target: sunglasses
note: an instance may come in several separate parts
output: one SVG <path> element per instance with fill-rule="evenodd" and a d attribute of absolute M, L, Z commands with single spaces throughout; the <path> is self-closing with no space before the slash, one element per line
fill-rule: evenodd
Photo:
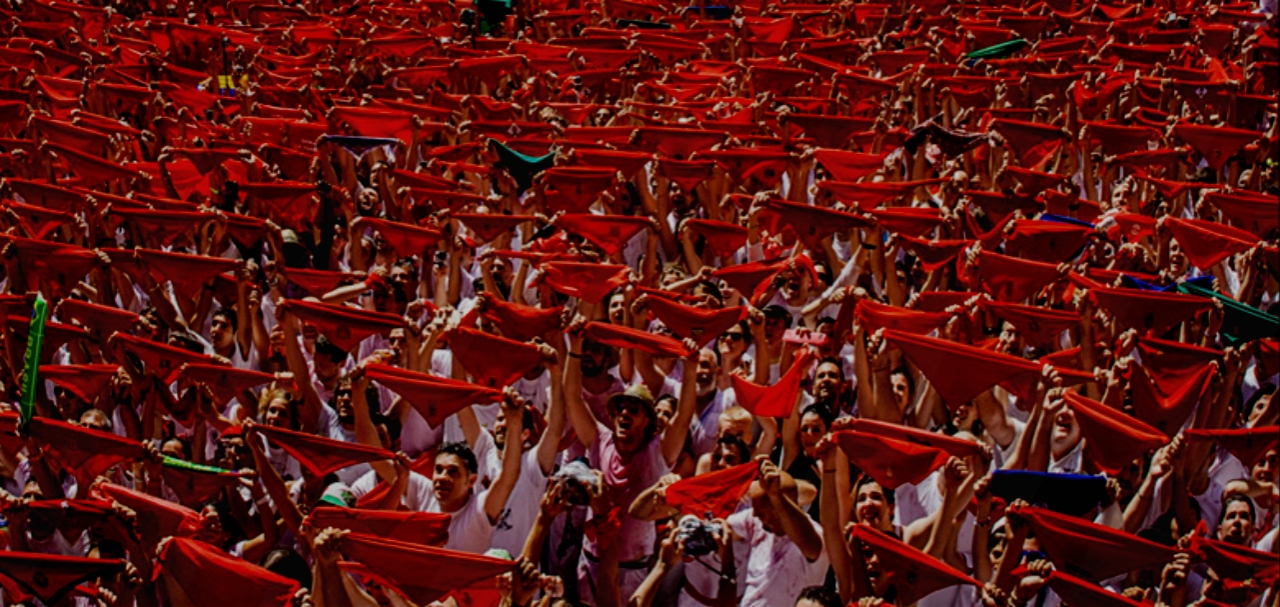
<path fill-rule="evenodd" d="M 737 332 L 731 332 L 729 333 L 725 333 L 721 335 L 721 339 L 731 340 L 736 342 L 740 342 L 744 341 L 745 337 L 743 333 Z"/>

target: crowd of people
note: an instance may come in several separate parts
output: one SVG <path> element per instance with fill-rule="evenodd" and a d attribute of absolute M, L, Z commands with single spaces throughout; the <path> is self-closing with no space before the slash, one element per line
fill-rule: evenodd
<path fill-rule="evenodd" d="M 191 0 L 8 0 L 0 4 L 0 254 L 3 258 L 0 404 L 0 607 L 680 606 L 809 607 L 1280 606 L 1280 398 L 1280 197 L 1276 3 L 1064 0 L 891 3 L 525 0 Z"/>

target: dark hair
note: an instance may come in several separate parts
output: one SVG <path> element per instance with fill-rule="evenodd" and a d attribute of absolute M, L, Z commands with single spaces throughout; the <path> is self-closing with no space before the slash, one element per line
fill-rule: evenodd
<path fill-rule="evenodd" d="M 410 256 L 405 258 L 400 258 L 395 261 L 393 265 L 402 269 L 407 272 L 411 280 L 416 280 L 418 277 L 418 271 L 413 259 Z"/>
<path fill-rule="evenodd" d="M 315 351 L 317 355 L 323 355 L 329 358 L 335 364 L 340 364 L 346 361 L 349 355 L 346 351 L 334 344 L 325 336 L 322 334 L 318 336 L 315 345 Z"/>
<path fill-rule="evenodd" d="M 478 464 L 476 456 L 470 447 L 464 442 L 459 441 L 443 444 L 436 453 L 437 460 L 442 455 L 452 455 L 457 457 L 462 461 L 464 468 L 470 473 L 475 475 L 478 471 Z"/>
<path fill-rule="evenodd" d="M 907 383 L 909 394 L 914 396 L 915 390 L 914 378 L 906 366 L 900 366 L 890 371 L 890 378 L 894 375 L 902 375 L 905 379 Z"/>
<path fill-rule="evenodd" d="M 188 437 L 181 435 L 174 435 L 164 440 L 161 445 L 170 441 L 176 441 L 180 446 L 184 456 L 183 459 L 190 461 L 193 459 L 192 454 L 193 453 L 191 441 Z"/>
<path fill-rule="evenodd" d="M 839 377 L 842 382 L 846 380 L 843 364 L 839 357 L 832 356 L 828 356 L 821 359 L 815 369 L 825 364 L 833 364 L 839 371 Z"/>
<path fill-rule="evenodd" d="M 237 330 L 238 326 L 238 315 L 234 308 L 227 307 L 223 306 L 213 313 L 213 317 L 221 316 L 225 318 L 230 325 L 233 331 Z"/>
<path fill-rule="evenodd" d="M 712 296 L 719 301 L 723 301 L 723 293 L 719 287 L 714 283 L 709 281 L 702 281 L 695 284 L 691 290 L 692 294 L 697 295 L 703 294 Z"/>
<path fill-rule="evenodd" d="M 1219 528 L 1225 519 L 1228 510 L 1231 504 L 1239 502 L 1247 505 L 1250 515 L 1250 520 L 1256 523 L 1257 517 L 1255 506 L 1252 500 L 1246 496 L 1237 494 L 1226 497 L 1223 501 L 1222 508 L 1218 521 Z"/>
<path fill-rule="evenodd" d="M 832 410 L 824 404 L 818 403 L 814 403 L 804 408 L 801 414 L 801 418 L 811 413 L 817 415 L 823 422 L 825 426 L 829 428 L 836 418 Z"/>
<path fill-rule="evenodd" d="M 803 589 L 796 599 L 797 604 L 803 600 L 808 600 L 816 603 L 822 607 L 842 607 L 842 602 L 838 594 L 833 590 L 824 586 L 810 586 Z"/>
<path fill-rule="evenodd" d="M 716 444 L 729 446 L 737 451 L 741 462 L 745 463 L 749 461 L 751 457 L 751 449 L 742 439 L 735 435 L 729 434 L 720 437 L 716 440 Z"/>
<path fill-rule="evenodd" d="M 206 354 L 205 347 L 198 338 L 188 331 L 182 330 L 169 331 L 168 338 L 179 342 L 181 348 L 197 354 Z"/>
<path fill-rule="evenodd" d="M 119 541 L 108 539 L 102 539 L 93 544 L 89 549 L 97 548 L 99 553 L 97 558 L 104 559 L 113 559 L 117 558 L 122 559 L 127 556 L 125 548 Z"/>
<path fill-rule="evenodd" d="M 864 474 L 859 477 L 855 483 L 853 491 L 855 496 L 862 486 L 874 483 L 880 486 L 886 501 L 890 506 L 894 505 L 896 501 L 896 496 L 893 489 L 889 489 L 878 483 L 875 479 L 868 475 Z"/>
<path fill-rule="evenodd" d="M 266 554 L 259 565 L 269 571 L 298 582 L 303 587 L 309 589 L 313 582 L 311 569 L 306 560 L 293 550 L 282 548 L 276 548 Z"/>
<path fill-rule="evenodd" d="M 752 344 L 752 335 L 751 328 L 747 321 L 743 320 L 736 324 L 741 329 L 743 338 L 743 343 L 748 346 Z"/>

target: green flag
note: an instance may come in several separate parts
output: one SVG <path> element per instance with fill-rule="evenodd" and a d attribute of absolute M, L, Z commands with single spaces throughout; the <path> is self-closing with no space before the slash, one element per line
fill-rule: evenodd
<path fill-rule="evenodd" d="M 1019 38 L 976 50 L 966 55 L 965 58 L 969 60 L 988 59 L 998 59 L 1007 57 L 1031 44 L 1027 40 Z"/>
<path fill-rule="evenodd" d="M 24 363 L 24 369 L 20 407 L 20 422 L 23 426 L 34 416 L 34 407 L 38 382 L 37 376 L 48 310 L 47 302 L 38 293 L 34 304 Z"/>
<path fill-rule="evenodd" d="M 1280 318 L 1239 302 L 1229 297 L 1189 282 L 1184 282 L 1177 285 L 1178 291 L 1187 294 L 1216 299 L 1224 305 L 1224 320 L 1220 331 L 1228 345 L 1234 346 L 1260 338 L 1273 337 L 1280 333 Z"/>
<path fill-rule="evenodd" d="M 555 152 L 550 150 L 545 156 L 536 157 L 527 155 L 516 151 L 495 139 L 490 139 L 493 149 L 498 156 L 500 164 L 512 177 L 516 181 L 518 188 L 518 193 L 522 193 L 532 186 L 533 177 L 538 173 L 554 166 Z"/>
<path fill-rule="evenodd" d="M 167 467 L 195 472 L 211 474 L 232 475 L 238 475 L 238 472 L 217 467 L 199 464 L 165 455 L 162 459 L 162 465 Z"/>

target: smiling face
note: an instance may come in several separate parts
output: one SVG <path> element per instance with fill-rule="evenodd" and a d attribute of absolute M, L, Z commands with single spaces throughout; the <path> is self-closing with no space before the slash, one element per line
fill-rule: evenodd
<path fill-rule="evenodd" d="M 1172 276 L 1182 276 L 1186 274 L 1188 268 L 1186 256 L 1182 253 L 1181 245 L 1175 240 L 1170 241 L 1169 258 L 1169 265 Z"/>
<path fill-rule="evenodd" d="M 895 403 L 900 411 L 906 410 L 912 396 L 910 383 L 905 373 L 901 372 L 894 372 L 890 377 L 891 388 Z"/>
<path fill-rule="evenodd" d="M 268 404 L 263 414 L 263 423 L 270 427 L 288 429 L 292 428 L 292 409 L 289 399 L 281 397 L 272 399 Z"/>
<path fill-rule="evenodd" d="M 1061 458 L 1073 449 L 1080 441 L 1081 433 L 1073 411 L 1065 406 L 1054 418 L 1051 436 L 1051 448 L 1054 458 Z"/>
<path fill-rule="evenodd" d="M 819 401 L 826 403 L 834 400 L 839 397 L 843 384 L 842 370 L 838 364 L 832 361 L 827 361 L 820 364 L 815 371 L 813 386 L 814 397 Z"/>
<path fill-rule="evenodd" d="M 718 337 L 717 347 L 722 358 L 736 358 L 741 356 L 747 351 L 746 337 L 746 333 L 740 325 L 735 325 Z"/>
<path fill-rule="evenodd" d="M 661 398 L 654 405 L 657 427 L 657 433 L 660 434 L 665 431 L 666 427 L 674 417 L 676 413 L 676 401 L 671 398 Z"/>
<path fill-rule="evenodd" d="M 697 367 L 695 379 L 697 392 L 698 396 L 705 396 L 716 391 L 716 378 L 719 373 L 719 366 L 714 352 L 705 348 L 700 351 L 697 363 Z"/>
<path fill-rule="evenodd" d="M 800 441 L 803 449 L 806 454 L 812 456 L 817 445 L 828 430 L 828 426 L 820 415 L 812 411 L 808 411 L 802 417 L 799 430 L 800 434 Z"/>
<path fill-rule="evenodd" d="M 622 398 L 617 400 L 610 412 L 612 416 L 614 428 L 614 437 L 621 452 L 630 453 L 638 450 L 644 445 L 646 429 L 650 422 L 648 410 L 644 404 L 635 398 Z"/>
<path fill-rule="evenodd" d="M 1268 450 L 1252 467 L 1251 472 L 1252 478 L 1256 481 L 1270 483 L 1275 483 L 1280 481 L 1280 452 L 1273 448 Z"/>
<path fill-rule="evenodd" d="M 611 324 L 623 324 L 625 316 L 625 296 L 621 293 L 616 293 L 609 298 L 608 307 L 608 319 Z"/>
<path fill-rule="evenodd" d="M 340 384 L 334 393 L 334 406 L 337 418 L 343 424 L 354 424 L 354 414 L 351 385 L 347 384 Z"/>
<path fill-rule="evenodd" d="M 892 530 L 892 514 L 893 508 L 888 499 L 885 490 L 877 483 L 873 481 L 867 481 L 858 486 L 855 493 L 854 514 L 856 522 L 866 524 L 886 532 Z"/>
<path fill-rule="evenodd" d="M 459 456 L 449 453 L 436 456 L 432 479 L 434 496 L 446 512 L 452 512 L 461 508 L 468 496 L 474 484 L 475 476 L 468 471 L 463 461 Z"/>

